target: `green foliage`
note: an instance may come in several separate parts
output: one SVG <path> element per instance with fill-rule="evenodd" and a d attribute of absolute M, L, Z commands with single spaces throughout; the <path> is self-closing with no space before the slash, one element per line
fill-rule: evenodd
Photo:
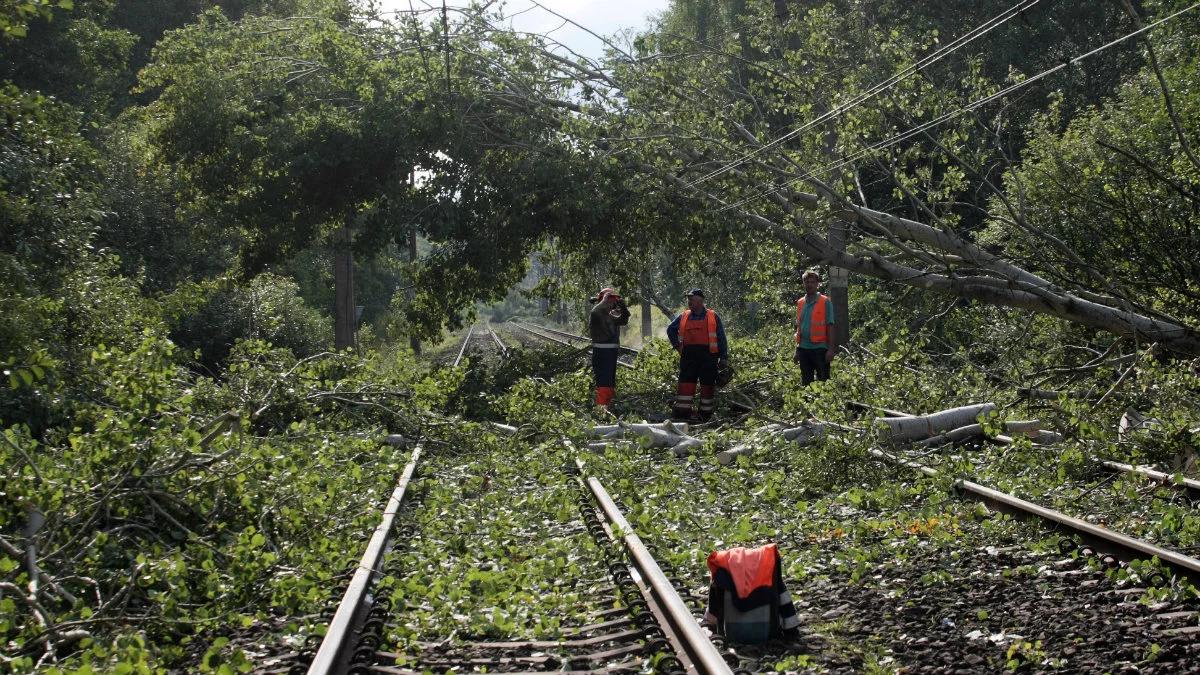
<path fill-rule="evenodd" d="M 986 241 L 1022 242 L 1024 254 L 1038 260 L 1059 277 L 1069 277 L 1081 269 L 1140 302 L 1196 325 L 1198 258 L 1193 226 L 1200 203 L 1200 168 L 1186 150 L 1200 145 L 1200 97 L 1189 87 L 1200 61 L 1200 53 L 1194 40 L 1185 37 L 1189 24 L 1167 28 L 1152 39 L 1162 67 L 1163 83 L 1149 67 L 1124 82 L 1112 101 L 1064 121 L 1057 107 L 1031 126 L 1027 160 L 1007 175 L 1010 191 L 1021 195 L 1021 208 L 995 221 Z M 1176 127 L 1164 104 L 1164 83 L 1181 127 Z M 1052 233 L 1059 245 L 1049 247 L 1039 231 Z"/>
<path fill-rule="evenodd" d="M 290 350 L 298 357 L 310 356 L 332 345 L 332 332 L 329 320 L 298 297 L 298 285 L 288 278 L 266 273 L 257 276 L 245 285 L 230 285 L 212 287 L 192 286 L 182 288 L 174 293 L 172 303 L 177 305 L 171 331 L 172 339 L 185 348 L 198 350 L 200 364 L 211 369 L 218 369 L 238 340 L 257 340 Z"/>
<path fill-rule="evenodd" d="M 30 21 L 36 18 L 48 19 L 52 17 L 54 9 L 69 10 L 73 9 L 74 4 L 73 0 L 9 0 L 0 11 L 0 34 L 9 39 L 26 37 Z"/>
<path fill-rule="evenodd" d="M 384 430 L 413 434 L 423 410 L 444 398 L 447 384 L 414 378 L 404 370 L 338 354 L 299 361 L 286 350 L 246 341 L 235 350 L 222 381 L 193 376 L 179 366 L 179 351 L 169 342 L 148 333 L 131 348 L 100 346 L 91 354 L 89 367 L 98 385 L 88 402 L 76 403 L 69 428 L 56 428 L 38 441 L 24 424 L 6 424 L 0 449 L 4 488 L 0 514 L 6 523 L 23 523 L 32 507 L 47 515 L 36 537 L 43 573 L 61 579 L 60 591 L 45 587 L 42 602 L 53 622 L 78 621 L 92 633 L 82 650 L 61 652 L 60 668 L 200 667 L 241 669 L 237 648 L 220 642 L 220 635 L 268 622 L 273 615 L 310 616 L 337 592 L 327 581 L 357 559 L 359 536 L 374 523 L 375 513 L 405 459 L 403 452 L 379 446 L 377 436 Z M 24 606 L 10 612 L 0 631 L 17 654 L 36 654 L 41 628 Z M 272 639 L 299 639 L 316 628 L 310 619 L 288 623 Z M 4 577 L 19 584 L 24 576 L 23 566 L 4 564 Z M 217 425 L 230 408 L 241 414 L 226 432 Z M 66 571 L 87 569 L 88 584 Z M 71 592 L 78 602 L 66 602 L 64 592 Z M 187 660 L 204 652 L 200 664 Z"/>

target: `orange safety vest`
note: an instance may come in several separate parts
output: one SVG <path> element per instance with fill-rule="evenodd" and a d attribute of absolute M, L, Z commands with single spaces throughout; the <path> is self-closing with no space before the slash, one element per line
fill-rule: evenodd
<path fill-rule="evenodd" d="M 708 344 L 711 354 L 719 354 L 717 327 L 717 316 L 711 308 L 706 308 L 706 321 L 700 320 L 693 320 L 690 316 L 691 310 L 684 310 L 680 317 L 679 335 L 682 347 Z"/>
<path fill-rule="evenodd" d="M 828 325 L 826 321 L 826 308 L 830 298 L 823 294 L 818 294 L 817 304 L 813 308 L 810 316 L 809 333 L 811 342 L 815 344 L 828 344 Z M 799 345 L 802 341 L 801 328 L 801 322 L 807 297 L 806 295 L 802 295 L 797 302 L 796 315 L 796 324 L 795 341 Z"/>
<path fill-rule="evenodd" d="M 733 579 L 738 597 L 747 598 L 753 590 L 762 587 L 771 587 L 774 582 L 774 573 L 778 556 L 777 545 L 772 543 L 756 548 L 738 547 L 721 551 L 714 551 L 707 557 L 707 564 L 710 574 L 714 579 L 718 569 L 726 569 Z"/>

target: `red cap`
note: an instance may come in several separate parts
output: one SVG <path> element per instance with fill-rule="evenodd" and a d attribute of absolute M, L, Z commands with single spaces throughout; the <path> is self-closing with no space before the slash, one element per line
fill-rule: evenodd
<path fill-rule="evenodd" d="M 601 289 L 598 294 L 599 302 L 604 302 L 607 296 L 611 296 L 615 299 L 619 300 L 622 297 L 611 287 L 606 287 Z"/>

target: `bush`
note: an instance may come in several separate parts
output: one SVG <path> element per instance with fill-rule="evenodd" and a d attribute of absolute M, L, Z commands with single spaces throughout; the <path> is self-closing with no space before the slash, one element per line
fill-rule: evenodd
<path fill-rule="evenodd" d="M 263 274 L 256 277 L 246 286 L 206 287 L 192 284 L 175 292 L 171 301 L 181 308 L 191 304 L 190 311 L 179 311 L 171 332 L 172 337 L 181 347 L 198 350 L 201 365 L 215 371 L 228 357 L 233 346 L 240 340 L 260 340 L 289 350 L 298 357 L 312 355 L 328 347 L 332 342 L 332 322 L 316 310 L 306 305 L 298 293 L 298 286 L 293 280 L 271 274 Z"/>

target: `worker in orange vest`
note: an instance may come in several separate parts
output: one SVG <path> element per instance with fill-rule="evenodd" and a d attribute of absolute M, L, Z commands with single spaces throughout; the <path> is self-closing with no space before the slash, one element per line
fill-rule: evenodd
<path fill-rule="evenodd" d="M 705 306 L 705 294 L 700 288 L 694 288 L 687 294 L 689 308 L 679 315 L 667 328 L 667 336 L 671 343 L 680 354 L 680 372 L 673 409 L 673 418 L 709 420 L 715 411 L 715 387 L 719 368 L 724 368 L 728 362 L 728 347 L 723 324 L 715 312 Z M 692 409 L 698 382 L 700 386 L 700 398 L 697 415 L 693 416 Z"/>
<path fill-rule="evenodd" d="M 833 305 L 829 297 L 819 292 L 820 274 L 814 270 L 807 270 L 802 277 L 806 293 L 798 299 L 796 307 L 796 330 L 795 335 L 796 347 L 794 362 L 800 365 L 803 385 L 808 386 L 815 379 L 822 381 L 828 380 L 830 375 L 830 365 L 836 354 L 836 333 L 834 329 L 835 319 Z"/>

